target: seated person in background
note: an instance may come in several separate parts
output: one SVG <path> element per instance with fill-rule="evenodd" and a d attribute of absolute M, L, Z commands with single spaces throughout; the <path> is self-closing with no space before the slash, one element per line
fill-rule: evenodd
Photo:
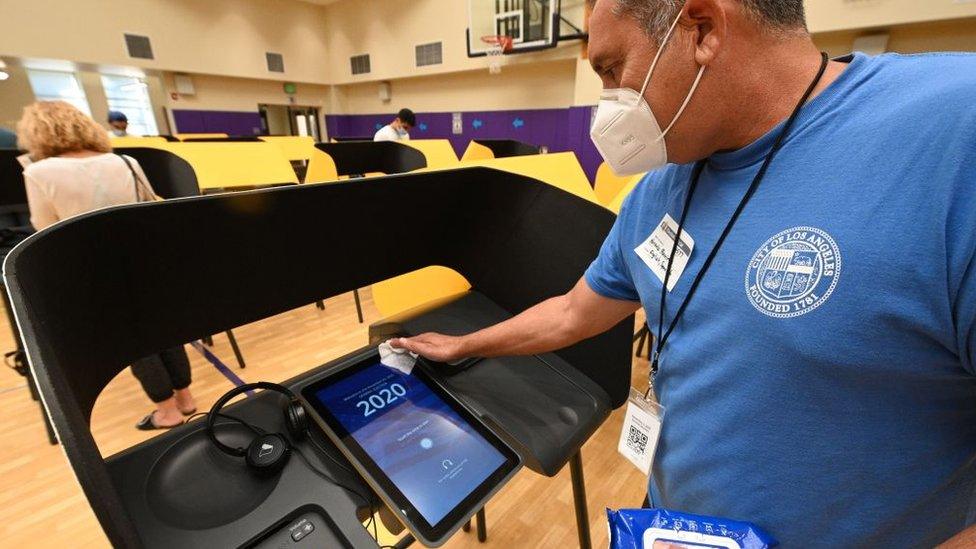
<path fill-rule="evenodd" d="M 128 127 L 127 116 L 123 113 L 119 111 L 109 111 L 108 116 L 108 123 L 110 127 L 109 134 L 115 137 L 123 137 L 127 136 L 132 137 L 140 137 L 139 135 L 128 132 L 127 127 Z"/>
<path fill-rule="evenodd" d="M 137 161 L 130 157 L 113 154 L 108 135 L 95 121 L 68 103 L 62 101 L 38 102 L 26 108 L 17 128 L 20 147 L 27 150 L 32 162 L 23 172 L 32 224 L 39 231 L 61 220 L 97 209 L 155 199 L 154 193 Z M 191 379 L 189 362 L 183 347 L 175 347 L 136 361 L 131 370 L 158 408 L 137 423 L 137 428 L 144 430 L 172 427 L 183 423 L 183 415 L 195 413 L 195 403 L 189 388 Z"/>
<path fill-rule="evenodd" d="M 414 113 L 409 109 L 403 107 L 398 113 L 394 120 L 389 124 L 383 127 L 376 132 L 373 139 L 375 141 L 398 141 L 409 140 L 409 130 L 413 128 L 416 124 L 416 118 Z"/>

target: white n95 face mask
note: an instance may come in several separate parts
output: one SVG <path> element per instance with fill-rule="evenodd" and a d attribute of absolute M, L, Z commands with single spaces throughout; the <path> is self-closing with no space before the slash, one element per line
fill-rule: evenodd
<path fill-rule="evenodd" d="M 701 66 L 696 78 L 683 103 L 666 129 L 662 131 L 650 107 L 644 97 L 648 84 L 662 53 L 680 18 L 680 12 L 663 39 L 647 74 L 640 92 L 627 88 L 606 89 L 602 92 L 590 134 L 596 147 L 606 162 L 617 175 L 634 175 L 667 165 L 667 153 L 665 137 L 675 124 L 689 103 L 701 80 L 705 67 Z"/>

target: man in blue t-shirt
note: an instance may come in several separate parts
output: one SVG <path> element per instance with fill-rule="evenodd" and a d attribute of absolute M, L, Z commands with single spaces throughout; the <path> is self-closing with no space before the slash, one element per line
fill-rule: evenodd
<path fill-rule="evenodd" d="M 649 486 L 650 503 L 657 507 L 755 522 L 789 547 L 923 547 L 948 541 L 955 548 L 976 545 L 976 368 L 976 56 L 959 54 L 851 56 L 825 62 L 805 29 L 802 0 L 597 0 L 590 21 L 589 57 L 605 88 L 593 127 L 594 141 L 611 167 L 624 172 L 667 166 L 650 172 L 628 197 L 600 253 L 575 288 L 494 327 L 459 338 L 427 333 L 398 344 L 435 359 L 537 353 L 560 348 L 608 329 L 643 305 L 656 332 L 664 294 L 663 328 L 675 324 L 661 351 L 653 389 L 667 411 Z"/>

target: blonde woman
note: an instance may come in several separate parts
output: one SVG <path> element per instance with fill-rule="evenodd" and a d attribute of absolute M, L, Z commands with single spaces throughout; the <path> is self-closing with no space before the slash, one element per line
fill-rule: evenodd
<path fill-rule="evenodd" d="M 113 154 L 107 133 L 94 120 L 65 101 L 37 102 L 26 107 L 17 129 L 19 146 L 27 151 L 31 163 L 23 170 L 32 224 L 39 231 L 61 220 L 96 209 L 154 199 L 154 193 L 137 161 L 130 157 Z M 156 406 L 156 410 L 144 417 L 135 427 L 142 430 L 169 428 L 181 424 L 184 416 L 196 412 L 195 403 L 189 388 L 191 377 L 189 361 L 182 347 L 175 347 L 136 361 L 132 366 L 133 373 Z"/>

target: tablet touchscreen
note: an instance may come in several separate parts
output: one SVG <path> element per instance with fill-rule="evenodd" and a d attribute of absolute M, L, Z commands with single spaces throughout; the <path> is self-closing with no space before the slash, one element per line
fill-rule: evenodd
<path fill-rule="evenodd" d="M 431 528 L 440 523 L 466 501 L 489 489 L 517 466 L 518 457 L 419 369 L 408 375 L 384 366 L 377 360 L 344 370 L 306 388 L 302 393 L 328 424 L 365 464 L 383 484 L 391 485 L 394 496 L 401 497 Z"/>

